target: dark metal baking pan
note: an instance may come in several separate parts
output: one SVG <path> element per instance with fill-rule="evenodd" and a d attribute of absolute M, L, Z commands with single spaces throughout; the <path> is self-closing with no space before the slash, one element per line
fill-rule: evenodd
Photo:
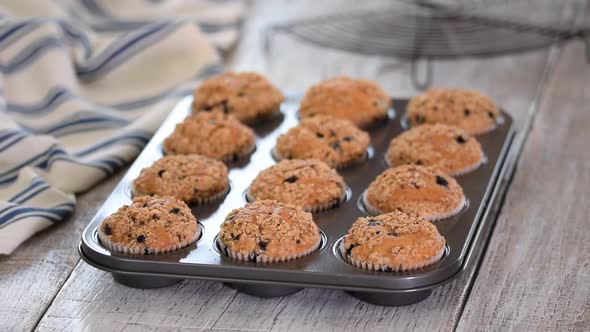
<path fill-rule="evenodd" d="M 459 215 L 434 223 L 447 241 L 446 255 L 438 262 L 420 270 L 408 272 L 378 272 L 359 269 L 347 263 L 335 248 L 356 218 L 367 215 L 358 199 L 370 182 L 387 167 L 383 157 L 390 140 L 405 130 L 404 111 L 408 99 L 394 99 L 388 120 L 369 131 L 371 138 L 371 147 L 366 162 L 340 172 L 349 187 L 347 200 L 332 210 L 314 214 L 314 219 L 324 235 L 321 250 L 297 260 L 274 264 L 235 261 L 224 255 L 215 245 L 215 237 L 224 218 L 231 210 L 246 205 L 244 192 L 259 171 L 275 163 L 271 151 L 279 135 L 297 123 L 298 96 L 289 96 L 282 106 L 280 114 L 265 122 L 253 127 L 257 135 L 257 150 L 246 160 L 230 166 L 231 190 L 221 203 L 192 208 L 203 229 L 202 236 L 196 244 L 169 254 L 131 256 L 111 253 L 101 245 L 96 235 L 96 229 L 102 220 L 121 206 L 131 202 L 130 186 L 141 170 L 162 156 L 161 143 L 173 130 L 175 125 L 190 112 L 191 97 L 184 98 L 172 112 L 84 231 L 80 245 L 80 254 L 85 261 L 97 268 L 111 272 L 117 281 L 132 287 L 146 288 L 161 287 L 189 278 L 205 279 L 222 281 L 243 292 L 259 296 L 281 296 L 295 292 L 305 287 L 314 287 L 340 289 L 369 302 L 385 305 L 399 305 L 417 302 L 427 297 L 434 288 L 455 278 L 474 260 L 473 253 L 486 242 L 492 221 L 486 217 L 495 199 L 495 189 L 514 134 L 511 117 L 504 112 L 498 127 L 492 132 L 478 137 L 486 156 L 484 164 L 475 171 L 456 178 L 464 190 L 468 203 Z"/>

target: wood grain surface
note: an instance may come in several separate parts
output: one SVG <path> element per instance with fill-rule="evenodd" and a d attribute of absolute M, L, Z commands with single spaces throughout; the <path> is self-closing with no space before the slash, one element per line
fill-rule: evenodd
<path fill-rule="evenodd" d="M 565 49 L 542 102 L 524 151 L 490 244 L 459 325 L 459 330 L 468 331 L 481 330 L 555 331 L 560 330 L 590 331 L 590 118 L 589 99 L 590 66 L 586 62 L 582 44 L 572 44 Z"/>
<path fill-rule="evenodd" d="M 458 321 L 475 269 L 471 268 L 455 282 L 438 289 L 425 302 L 405 307 L 381 307 L 358 301 L 342 291 L 309 289 L 290 296 L 267 299 L 254 297 L 237 292 L 216 282 L 188 281 L 167 288 L 154 290 L 138 290 L 115 284 L 110 275 L 81 263 L 76 269 L 39 324 L 39 330 L 67 330 L 78 329 L 101 330 L 108 326 L 114 330 L 125 330 L 186 328 L 224 330 L 338 330 L 389 330 L 394 328 L 401 330 L 452 330 Z M 292 16 L 300 17 L 311 11 L 321 11 L 320 2 L 304 1 L 268 1 L 256 3 L 246 24 L 241 42 L 231 61 L 231 67 L 240 70 L 248 69 L 262 72 L 283 89 L 302 91 L 319 80 L 342 74 L 375 79 L 394 96 L 407 96 L 416 93 L 410 79 L 410 63 L 396 60 L 354 55 L 307 45 L 287 36 L 278 35 L 273 38 L 272 49 L 266 56 L 262 51 L 261 31 L 271 23 Z M 487 59 L 470 59 L 435 62 L 435 84 L 447 86 L 467 86 L 485 91 L 511 112 L 519 125 L 523 125 L 548 73 L 549 51 L 545 51 Z"/>
<path fill-rule="evenodd" d="M 90 191 L 77 197 L 76 208 L 73 216 L 68 220 L 34 236 L 21 245 L 11 256 L 0 255 L 0 292 L 2 301 L 0 301 L 0 330 L 13 331 L 31 330 L 36 325 L 55 296 L 67 279 L 79 260 L 77 246 L 80 241 L 81 232 L 126 171 L 122 170 Z"/>
<path fill-rule="evenodd" d="M 27 330 L 36 327 L 40 330 L 120 330 L 131 331 L 184 329 L 199 330 L 249 330 L 253 331 L 292 330 L 452 330 L 458 326 L 462 330 L 491 329 L 572 329 L 588 327 L 589 250 L 584 228 L 588 228 L 587 208 L 589 176 L 590 162 L 587 153 L 580 152 L 590 129 L 590 121 L 584 117 L 559 116 L 564 101 L 556 103 L 546 94 L 531 138 L 528 143 L 488 252 L 481 267 L 471 266 L 459 279 L 438 289 L 424 302 L 404 307 L 381 307 L 362 302 L 341 291 L 310 289 L 288 296 L 276 298 L 259 298 L 246 295 L 216 282 L 189 280 L 167 288 L 146 290 L 133 289 L 115 283 L 109 274 L 79 261 L 76 250 L 81 231 L 118 180 L 114 178 L 79 199 L 75 218 L 36 237 L 19 248 L 12 256 L 0 258 L 0 292 L 7 300 L 0 302 L 0 330 Z M 261 72 L 283 89 L 301 91 L 322 79 L 343 74 L 375 80 L 394 96 L 406 97 L 416 93 L 410 78 L 411 63 L 392 59 L 362 56 L 316 47 L 283 35 L 274 35 L 269 53 L 263 53 L 261 35 L 270 24 L 292 17 L 302 17 L 336 9 L 347 10 L 351 2 L 342 0 L 320 1 L 273 0 L 253 2 L 239 45 L 229 60 L 230 67 L 237 70 L 255 70 Z M 434 85 L 468 87 L 485 91 L 513 116 L 519 129 L 518 145 L 524 142 L 538 102 L 546 88 L 546 81 L 551 82 L 550 90 L 556 99 L 564 84 L 577 84 L 580 88 L 575 101 L 565 98 L 571 108 L 583 108 L 590 98 L 583 95 L 588 81 L 587 72 L 576 73 L 570 62 L 579 63 L 576 53 L 579 49 L 568 50 L 560 59 L 559 48 L 493 58 L 434 62 Z M 555 231 L 555 218 L 572 219 L 571 228 Z M 571 140 L 578 145 L 561 149 L 553 160 L 553 153 Z M 581 153 L 580 161 L 558 166 L 564 159 L 573 160 Z M 536 253 L 541 242 L 553 245 Z M 543 175 L 553 178 L 539 182 L 533 181 Z M 559 60 L 557 75 L 553 75 L 553 64 Z M 561 203 L 555 211 L 551 209 L 553 201 Z M 521 276 L 534 278 L 530 286 Z M 374 2 L 363 2 L 363 6 L 379 6 Z M 553 299 L 541 299 L 543 290 Z M 568 75 L 579 75 L 573 82 Z M 565 13 L 564 19 L 570 19 L 571 13 Z M 555 142 L 544 142 L 555 136 Z"/>

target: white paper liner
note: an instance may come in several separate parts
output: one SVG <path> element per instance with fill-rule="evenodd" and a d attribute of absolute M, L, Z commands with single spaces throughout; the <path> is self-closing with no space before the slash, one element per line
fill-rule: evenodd
<path fill-rule="evenodd" d="M 305 251 L 298 254 L 294 254 L 286 256 L 280 257 L 274 257 L 263 255 L 259 255 L 255 256 L 256 263 L 277 263 L 284 262 L 297 259 L 308 255 L 318 250 L 322 241 L 322 237 L 320 233 L 317 243 L 313 246 Z M 245 261 L 253 261 L 249 258 L 251 258 L 253 253 L 247 253 L 237 252 L 230 249 L 225 246 L 222 242 L 218 236 L 217 238 L 217 242 L 221 250 L 225 253 L 231 258 L 236 260 Z"/>
<path fill-rule="evenodd" d="M 347 193 L 345 188 L 343 195 L 338 198 L 326 203 L 319 206 L 300 206 L 304 211 L 309 212 L 316 213 L 325 211 L 334 208 L 339 205 L 345 201 L 347 197 Z M 248 202 L 252 202 L 256 201 L 255 197 L 251 195 L 248 189 L 246 192 L 246 199 Z M 290 204 L 297 205 L 292 203 L 286 202 L 282 202 Z"/>
<path fill-rule="evenodd" d="M 367 161 L 369 153 L 369 149 L 365 150 L 365 154 L 358 158 L 342 164 L 338 165 L 331 165 L 324 161 L 323 162 L 327 164 L 331 167 L 337 170 L 340 170 L 348 168 L 357 165 L 361 164 Z M 271 151 L 271 153 L 274 159 L 278 162 L 283 161 L 281 160 L 287 159 L 280 155 L 276 149 L 276 147 L 274 147 Z M 300 158 L 291 158 L 294 159 L 302 159 Z"/>
<path fill-rule="evenodd" d="M 197 230 L 194 235 L 190 240 L 183 241 L 169 248 L 163 249 L 159 249 L 149 248 L 142 246 L 130 246 L 122 244 L 116 243 L 109 239 L 107 235 L 103 233 L 100 227 L 97 229 L 98 237 L 102 245 L 106 248 L 111 252 L 133 255 L 160 254 L 170 252 L 183 248 L 190 245 L 194 243 L 198 240 L 200 236 L 202 231 L 201 226 L 197 224 Z"/>
<path fill-rule="evenodd" d="M 453 216 L 457 214 L 462 211 L 466 204 L 465 196 L 462 197 L 457 206 L 450 211 L 446 213 L 434 214 L 435 215 L 422 216 L 427 220 L 433 222 L 442 220 Z M 378 215 L 383 214 L 388 212 L 382 211 L 370 204 L 367 198 L 367 191 L 365 190 L 362 195 L 362 202 L 365 208 L 369 214 L 374 215 Z"/>
<path fill-rule="evenodd" d="M 422 263 L 411 266 L 407 266 L 403 267 L 400 265 L 394 266 L 386 264 L 381 265 L 370 263 L 365 262 L 354 259 L 346 255 L 346 251 L 344 247 L 344 238 L 340 244 L 340 248 L 339 248 L 341 256 L 350 264 L 356 267 L 367 270 L 374 271 L 392 272 L 409 271 L 416 270 L 433 264 L 440 260 L 444 254 L 445 250 L 445 245 L 442 246 L 441 250 L 428 260 Z"/>

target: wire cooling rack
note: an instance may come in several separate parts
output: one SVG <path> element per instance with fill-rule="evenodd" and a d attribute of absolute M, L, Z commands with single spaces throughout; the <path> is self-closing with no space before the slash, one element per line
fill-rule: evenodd
<path fill-rule="evenodd" d="M 587 58 L 590 62 L 590 27 L 574 24 L 573 16 L 577 11 L 585 9 L 589 1 L 585 0 L 508 0 L 420 1 L 399 1 L 392 1 L 391 6 L 368 10 L 326 15 L 296 20 L 273 25 L 266 30 L 264 47 L 267 52 L 271 49 L 273 36 L 278 33 L 287 34 L 306 42 L 325 47 L 363 54 L 395 57 L 413 60 L 413 81 L 418 88 L 428 87 L 432 78 L 432 66 L 430 59 L 490 56 L 527 51 L 547 47 L 555 43 L 578 39 L 585 41 Z M 425 79 L 419 82 L 417 76 L 419 59 L 426 60 Z"/>

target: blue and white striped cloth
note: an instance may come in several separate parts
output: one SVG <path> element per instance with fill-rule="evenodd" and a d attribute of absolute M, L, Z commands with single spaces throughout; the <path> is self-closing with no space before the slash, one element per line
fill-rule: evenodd
<path fill-rule="evenodd" d="M 0 0 L 0 254 L 8 254 L 31 235 L 70 216 L 75 208 L 75 194 L 87 190 L 135 158 L 179 98 L 190 92 L 200 78 L 218 71 L 220 67 L 219 51 L 223 52 L 235 42 L 244 8 L 242 2 L 224 0 L 41 0 Z"/>

